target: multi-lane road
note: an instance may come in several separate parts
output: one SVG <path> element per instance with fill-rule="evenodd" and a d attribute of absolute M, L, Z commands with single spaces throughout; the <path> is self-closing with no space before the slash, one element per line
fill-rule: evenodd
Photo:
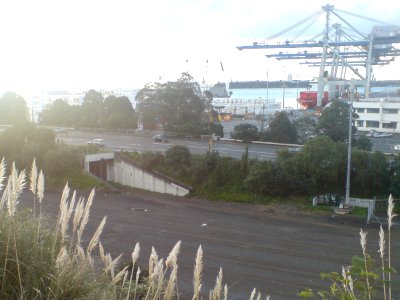
<path fill-rule="evenodd" d="M 78 145 L 84 144 L 88 141 L 97 138 L 104 139 L 107 148 L 115 151 L 119 150 L 136 151 L 141 152 L 147 150 L 164 152 L 173 145 L 184 145 L 188 147 L 192 153 L 202 154 L 209 150 L 208 140 L 192 139 L 178 139 L 170 138 L 168 143 L 162 143 L 154 142 L 150 136 L 140 136 L 132 134 L 112 134 L 77 131 L 68 131 L 68 134 L 58 134 L 57 141 L 63 141 L 67 144 Z M 236 158 L 240 158 L 248 145 L 249 149 L 249 157 L 267 160 L 274 160 L 277 156 L 277 152 L 288 148 L 288 146 L 281 146 L 269 144 L 260 144 L 222 141 L 217 141 L 212 143 L 212 149 L 219 152 L 220 155 L 229 156 Z M 400 139 L 397 134 L 391 137 L 379 138 L 371 138 L 373 146 L 372 151 L 380 151 L 384 153 L 398 153 L 393 148 L 395 144 L 400 144 Z"/>
<path fill-rule="evenodd" d="M 199 139 L 178 139 L 170 138 L 167 143 L 154 142 L 150 136 L 141 136 L 130 134 L 111 134 L 87 132 L 75 131 L 70 131 L 65 135 L 60 133 L 57 137 L 57 141 L 73 145 L 81 145 L 93 139 L 98 138 L 104 139 L 105 147 L 115 151 L 119 150 L 134 151 L 142 152 L 147 150 L 164 152 L 173 145 L 185 145 L 190 149 L 191 153 L 200 154 L 204 153 L 209 150 L 209 146 L 208 139 L 203 140 Z M 287 149 L 287 146 L 281 146 L 258 144 L 250 144 L 234 142 L 235 143 L 224 141 L 214 141 L 211 146 L 213 150 L 218 151 L 220 155 L 229 156 L 237 158 L 241 157 L 247 145 L 249 148 L 249 156 L 252 158 L 256 158 L 266 160 L 271 160 L 275 159 L 277 155 L 277 151 Z"/>

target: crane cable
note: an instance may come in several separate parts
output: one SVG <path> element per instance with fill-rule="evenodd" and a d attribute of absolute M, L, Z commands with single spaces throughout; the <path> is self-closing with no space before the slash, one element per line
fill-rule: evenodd
<path fill-rule="evenodd" d="M 307 26 L 294 37 L 292 39 L 290 42 L 292 43 L 294 42 L 305 32 L 318 20 L 318 17 L 314 18 L 308 25 L 309 26 Z"/>
<path fill-rule="evenodd" d="M 387 25 L 394 25 L 386 22 L 371 18 L 360 15 L 353 13 L 338 9 L 334 9 L 335 11 L 343 13 L 351 16 L 356 17 L 373 22 L 374 22 Z"/>
<path fill-rule="evenodd" d="M 301 25 L 313 18 L 317 16 L 318 16 L 323 13 L 323 10 L 320 10 L 299 22 L 293 25 L 286 29 L 279 32 L 278 33 L 267 38 L 264 40 L 267 41 L 276 38 L 289 31 L 296 27 Z"/>

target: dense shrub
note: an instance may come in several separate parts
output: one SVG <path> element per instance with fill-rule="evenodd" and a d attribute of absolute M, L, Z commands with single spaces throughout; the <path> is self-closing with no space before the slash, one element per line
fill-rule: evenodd
<path fill-rule="evenodd" d="M 191 154 L 189 149 L 187 146 L 175 145 L 174 145 L 167 150 L 165 154 L 165 159 L 166 167 L 172 169 L 172 171 L 178 174 L 178 176 L 188 174 L 190 168 L 191 160 Z"/>
<path fill-rule="evenodd" d="M 256 141 L 259 139 L 259 135 L 258 128 L 254 125 L 248 123 L 244 123 L 242 124 L 236 125 L 231 133 L 231 138 L 246 141 Z"/>
<path fill-rule="evenodd" d="M 140 163 L 144 169 L 155 169 L 156 167 L 157 166 L 162 165 L 164 162 L 164 155 L 158 152 L 144 151 L 140 156 Z"/>
<path fill-rule="evenodd" d="M 50 176 L 59 177 L 64 177 L 68 174 L 77 170 L 82 169 L 82 165 L 80 156 L 76 153 L 73 152 L 65 147 L 58 147 L 58 148 L 46 152 L 44 159 L 44 163 L 43 168 L 46 173 Z"/>

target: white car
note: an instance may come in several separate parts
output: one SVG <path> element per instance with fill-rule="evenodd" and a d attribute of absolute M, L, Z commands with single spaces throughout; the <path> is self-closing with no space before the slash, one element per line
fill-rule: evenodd
<path fill-rule="evenodd" d="M 373 135 L 374 138 L 378 138 L 389 137 L 393 135 L 392 133 L 387 133 L 375 132 Z"/>
<path fill-rule="evenodd" d="M 395 144 L 397 145 L 394 145 L 393 149 L 396 151 L 400 151 L 400 144 Z"/>
<path fill-rule="evenodd" d="M 105 146 L 105 144 L 104 139 L 93 139 L 85 143 L 88 145 L 92 145 L 101 146 L 99 147 Z"/>

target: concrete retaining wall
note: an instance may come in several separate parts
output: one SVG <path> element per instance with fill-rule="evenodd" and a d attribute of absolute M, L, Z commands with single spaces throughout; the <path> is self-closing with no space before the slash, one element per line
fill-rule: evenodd
<path fill-rule="evenodd" d="M 190 190 L 188 186 L 181 184 L 174 180 L 150 170 L 143 170 L 137 163 L 121 154 L 117 153 L 106 153 L 102 154 L 86 155 L 84 165 L 86 171 L 100 177 L 104 180 L 121 184 L 122 185 L 145 190 L 155 192 L 179 196 L 184 196 L 188 194 Z"/>

